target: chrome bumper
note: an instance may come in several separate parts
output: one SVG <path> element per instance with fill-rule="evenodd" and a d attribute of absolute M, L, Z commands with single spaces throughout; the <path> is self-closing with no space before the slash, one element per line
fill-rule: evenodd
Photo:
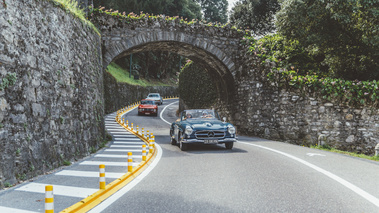
<path fill-rule="evenodd" d="M 183 138 L 182 141 L 184 143 L 204 143 L 204 140 L 202 139 L 187 139 Z M 223 139 L 218 139 L 218 143 L 221 144 L 219 143 L 224 143 L 237 142 L 237 138 L 227 138 Z"/>

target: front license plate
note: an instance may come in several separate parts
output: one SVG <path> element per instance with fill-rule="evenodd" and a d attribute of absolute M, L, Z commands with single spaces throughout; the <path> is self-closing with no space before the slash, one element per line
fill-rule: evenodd
<path fill-rule="evenodd" d="M 217 144 L 218 142 L 218 140 L 216 139 L 211 139 L 209 140 L 204 140 L 204 144 Z"/>
<path fill-rule="evenodd" d="M 146 115 L 150 115 L 150 113 L 145 113 Z"/>

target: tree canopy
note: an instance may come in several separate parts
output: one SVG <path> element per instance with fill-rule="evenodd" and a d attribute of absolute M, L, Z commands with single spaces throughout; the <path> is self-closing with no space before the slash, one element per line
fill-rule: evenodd
<path fill-rule="evenodd" d="M 280 9 L 280 5 L 278 0 L 239 0 L 232 9 L 230 18 L 230 22 L 238 27 L 245 29 L 250 29 L 254 34 L 258 35 L 262 35 L 266 34 L 275 30 L 274 20 L 274 16 L 276 12 Z"/>
<path fill-rule="evenodd" d="M 287 0 L 282 3 L 280 11 L 276 15 L 277 20 L 276 24 L 278 32 L 288 39 L 296 39 L 311 54 L 323 54 L 325 58 L 322 63 L 326 64 L 329 68 L 330 74 L 339 77 L 352 80 L 357 79 L 362 80 L 379 79 L 379 20 L 379 1 L 375 0 L 331 0 L 325 1 L 303 0 Z"/>
<path fill-rule="evenodd" d="M 198 0 L 201 6 L 203 14 L 203 19 L 210 22 L 219 22 L 224 24 L 227 23 L 228 19 L 227 13 L 228 7 L 228 1 L 226 0 Z"/>
<path fill-rule="evenodd" d="M 127 14 L 132 12 L 138 14 L 142 12 L 150 14 L 163 14 L 169 16 L 177 16 L 189 19 L 201 19 L 202 15 L 201 12 L 201 8 L 199 4 L 194 0 L 146 0 L 142 1 L 138 0 L 106 0 L 108 1 L 100 0 L 94 0 L 94 7 L 104 6 L 104 7 L 115 10 L 122 11 L 126 12 Z"/>

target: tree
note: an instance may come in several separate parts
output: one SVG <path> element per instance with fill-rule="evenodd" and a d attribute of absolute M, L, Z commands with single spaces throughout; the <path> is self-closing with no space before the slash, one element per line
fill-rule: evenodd
<path fill-rule="evenodd" d="M 228 1 L 226 0 L 198 0 L 198 1 L 201 5 L 202 11 L 204 15 L 203 17 L 206 21 L 213 22 L 227 23 L 228 19 L 227 13 L 228 5 Z"/>
<path fill-rule="evenodd" d="M 240 0 L 232 9 L 230 18 L 230 22 L 240 28 L 252 30 L 254 34 L 259 35 L 263 35 L 275 31 L 274 16 L 276 12 L 280 9 L 280 4 L 278 0 Z"/>
<path fill-rule="evenodd" d="M 138 14 L 142 11 L 145 13 L 158 15 L 159 14 L 163 14 L 169 16 L 178 16 L 189 19 L 201 19 L 201 10 L 200 5 L 193 0 L 146 0 L 142 1 L 138 0 L 110 0 L 106 1 L 100 0 L 94 0 L 94 7 L 104 6 L 108 9 L 118 10 L 119 11 L 129 13 L 134 12 L 132 13 Z"/>
<path fill-rule="evenodd" d="M 276 16 L 277 20 L 276 23 L 278 31 L 288 39 L 295 39 L 311 53 L 321 53 L 325 55 L 324 63 L 329 66 L 329 73 L 337 77 L 352 80 L 356 79 L 365 80 L 379 79 L 379 51 L 379 23 L 378 10 L 379 2 L 374 0 L 333 0 L 325 1 L 303 0 L 289 0 L 283 2 L 281 9 Z"/>

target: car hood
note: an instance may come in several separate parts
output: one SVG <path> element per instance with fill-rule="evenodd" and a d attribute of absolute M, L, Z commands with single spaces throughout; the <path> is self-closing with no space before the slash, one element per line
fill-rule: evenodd
<path fill-rule="evenodd" d="M 156 108 L 156 105 L 149 105 L 151 104 L 147 105 L 142 105 L 141 103 L 140 108 Z"/>
<path fill-rule="evenodd" d="M 198 130 L 212 130 L 221 129 L 223 130 L 227 128 L 227 125 L 230 123 L 225 123 L 219 120 L 210 120 L 206 119 L 206 120 L 189 119 L 186 121 L 193 129 Z"/>

